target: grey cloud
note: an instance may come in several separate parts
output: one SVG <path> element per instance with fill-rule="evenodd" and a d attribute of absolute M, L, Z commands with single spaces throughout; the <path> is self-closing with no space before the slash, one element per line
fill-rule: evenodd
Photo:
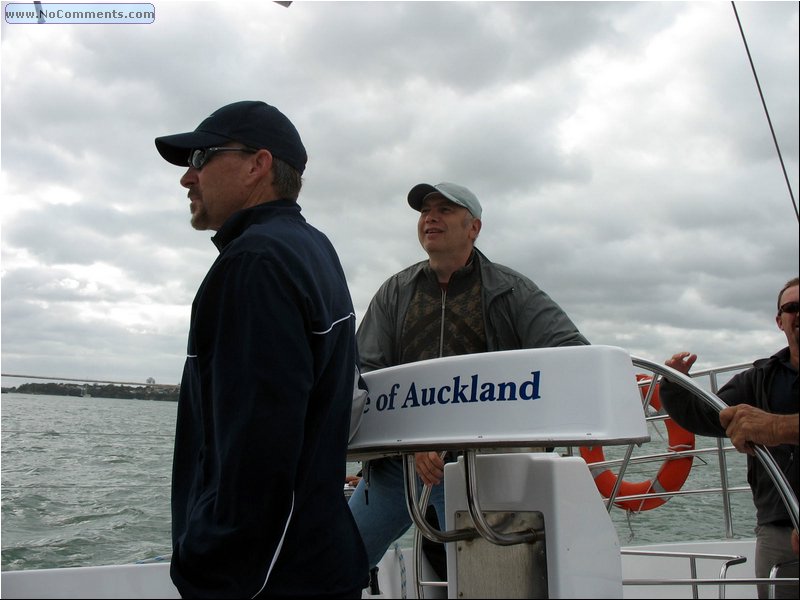
<path fill-rule="evenodd" d="M 147 27 L 48 29 L 3 25 L 2 161 L 4 193 L 2 232 L 2 369 L 45 370 L 71 375 L 175 381 L 179 378 L 191 299 L 216 252 L 207 233 L 191 230 L 181 169 L 167 164 L 154 152 L 153 137 L 193 129 L 212 109 L 238 99 L 265 99 L 287 113 L 298 127 L 310 154 L 301 201 L 306 218 L 328 234 L 340 252 L 359 320 L 377 287 L 393 272 L 424 257 L 416 236 L 416 215 L 404 201 L 409 187 L 422 181 L 457 180 L 476 191 L 484 204 L 484 228 L 477 244 L 490 258 L 523 272 L 561 303 L 593 342 L 616 344 L 659 361 L 678 348 L 698 351 L 702 361 L 728 363 L 772 352 L 783 343 L 773 324 L 774 294 L 798 269 L 797 224 L 729 3 L 618 2 L 479 2 L 294 3 L 288 10 L 272 3 L 252 3 L 245 14 L 236 3 L 159 4 L 157 23 Z M 796 192 L 798 159 L 797 8 L 796 3 L 737 3 Z M 114 281 L 104 281 L 104 269 L 113 269 Z"/>

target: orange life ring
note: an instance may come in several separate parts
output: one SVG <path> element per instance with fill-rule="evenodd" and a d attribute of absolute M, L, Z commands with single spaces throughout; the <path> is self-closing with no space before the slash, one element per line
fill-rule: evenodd
<path fill-rule="evenodd" d="M 653 479 L 637 482 L 622 481 L 618 490 L 618 497 L 645 494 L 652 492 L 664 493 L 678 491 L 687 479 L 693 462 L 693 456 L 667 457 Z M 666 419 L 665 424 L 668 434 L 668 449 L 672 452 L 695 449 L 695 435 L 682 428 L 671 419 Z M 609 469 L 590 468 L 598 489 L 605 498 L 610 497 L 618 476 Z M 638 512 L 652 509 L 664 504 L 668 498 L 658 497 L 644 500 L 615 501 L 615 505 L 633 512 Z M 603 446 L 580 447 L 580 454 L 588 464 L 604 461 Z M 649 404 L 656 410 L 661 410 L 658 383 Z M 652 381 L 652 376 L 636 374 L 637 381 Z M 649 389 L 650 385 L 644 385 L 640 390 L 644 399 Z"/>

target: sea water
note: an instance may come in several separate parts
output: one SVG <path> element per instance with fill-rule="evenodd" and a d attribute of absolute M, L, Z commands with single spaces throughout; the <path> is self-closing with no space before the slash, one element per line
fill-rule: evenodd
<path fill-rule="evenodd" d="M 8 570 L 122 564 L 168 556 L 170 552 L 170 485 L 173 441 L 177 404 L 173 402 L 17 394 L 3 394 L 0 399 L 2 416 L 2 570 Z M 697 538 L 713 539 L 726 537 L 719 496 L 674 496 L 662 507 L 632 515 L 614 508 L 611 513 L 622 545 Z M 732 496 L 736 537 L 751 537 L 754 523 L 754 511 L 749 490 Z M 715 459 L 697 458 L 684 489 L 695 489 L 705 484 L 719 487 L 720 473 Z M 745 457 L 734 452 L 727 455 L 731 485 L 745 487 Z M 665 451 L 666 443 L 657 430 L 645 452 Z M 397 542 L 403 547 L 411 546 L 414 527 Z M 625 480 L 637 481 L 651 475 L 631 470 Z M 357 463 L 348 463 L 348 473 L 355 474 L 361 466 Z"/>
<path fill-rule="evenodd" d="M 170 402 L 36 395 L 2 394 L 2 565 L 2 569 L 21 569 L 125 563 L 170 552 L 170 523 L 169 492 L 174 429 L 177 404 Z"/>

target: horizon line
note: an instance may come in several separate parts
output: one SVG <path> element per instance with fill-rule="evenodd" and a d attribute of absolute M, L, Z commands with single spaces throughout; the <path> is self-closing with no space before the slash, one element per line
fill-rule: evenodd
<path fill-rule="evenodd" d="M 77 382 L 94 383 L 102 383 L 124 385 L 149 386 L 164 387 L 179 387 L 179 384 L 170 384 L 148 383 L 121 381 L 98 380 L 87 378 L 79 378 L 57 377 L 47 376 L 27 375 L 4 373 L 0 373 L 0 377 L 8 377 L 34 379 Z"/>

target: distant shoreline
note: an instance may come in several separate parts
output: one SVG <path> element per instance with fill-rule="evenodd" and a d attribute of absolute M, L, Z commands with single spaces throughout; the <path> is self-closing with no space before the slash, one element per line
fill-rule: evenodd
<path fill-rule="evenodd" d="M 179 386 L 151 385 L 132 386 L 124 385 L 59 383 L 49 382 L 47 383 L 25 383 L 15 387 L 4 387 L 0 388 L 1 393 L 16 393 L 78 397 L 90 397 L 170 401 L 177 401 L 179 396 Z"/>

